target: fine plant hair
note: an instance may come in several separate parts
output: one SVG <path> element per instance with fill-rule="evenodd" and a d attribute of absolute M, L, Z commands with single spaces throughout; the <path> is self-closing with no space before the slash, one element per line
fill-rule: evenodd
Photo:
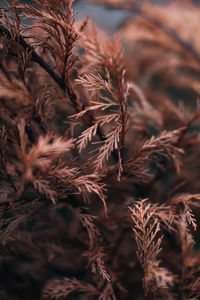
<path fill-rule="evenodd" d="M 28 4 L 23 1 L 12 0 L 10 4 L 3 0 L 0 5 L 0 251 L 0 300 L 64 299 L 119 300 L 123 299 L 146 300 L 166 299 L 195 300 L 200 299 L 199 236 L 200 193 L 199 170 L 200 142 L 199 133 L 200 59 L 199 26 L 200 8 L 194 5 L 192 1 L 175 1 L 163 10 L 147 1 L 93 0 L 96 5 L 103 4 L 109 8 L 129 10 L 128 17 L 113 36 L 108 35 L 88 19 L 77 18 L 73 0 L 35 0 Z"/>

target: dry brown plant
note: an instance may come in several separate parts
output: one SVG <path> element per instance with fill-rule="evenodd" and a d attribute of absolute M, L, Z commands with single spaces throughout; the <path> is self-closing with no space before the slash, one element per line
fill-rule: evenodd
<path fill-rule="evenodd" d="M 112 38 L 89 20 L 77 20 L 73 0 L 35 0 L 28 4 L 15 0 L 10 4 L 5 1 L 0 2 L 0 275 L 0 299 L 5 300 L 63 299 L 112 300 L 200 299 L 199 257 L 200 167 L 199 85 L 200 65 L 199 21 L 200 9 L 190 1 L 176 1 L 163 9 L 146 1 L 95 0 L 91 2 L 129 11 L 129 16 Z"/>

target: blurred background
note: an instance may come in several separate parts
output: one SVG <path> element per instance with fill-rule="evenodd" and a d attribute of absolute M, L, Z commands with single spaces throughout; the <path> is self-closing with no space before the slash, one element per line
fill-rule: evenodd
<path fill-rule="evenodd" d="M 124 22 L 130 14 L 129 12 L 124 10 L 118 9 L 109 9 L 105 5 L 92 3 L 92 1 L 86 0 L 77 0 L 74 4 L 74 10 L 77 11 L 77 18 L 81 18 L 87 17 L 97 24 L 97 26 L 111 34 L 115 33 Z M 172 5 L 176 2 L 181 2 L 182 6 L 186 2 L 191 2 L 198 5 L 200 4 L 200 0 L 187 1 L 183 0 L 151 0 L 150 2 L 155 5 L 162 6 L 164 10 L 166 6 Z M 30 3 L 33 1 L 29 0 L 25 0 L 19 2 L 23 3 Z M 11 0 L 9 0 L 5 2 L 11 3 Z M 3 0 L 2 3 L 4 2 Z"/>

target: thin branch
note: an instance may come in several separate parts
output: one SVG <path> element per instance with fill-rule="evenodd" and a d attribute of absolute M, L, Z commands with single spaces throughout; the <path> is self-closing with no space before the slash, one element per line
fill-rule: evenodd
<path fill-rule="evenodd" d="M 76 111 L 81 111 L 83 107 L 80 107 L 80 103 L 77 101 L 77 97 L 73 90 L 67 85 L 66 84 L 65 80 L 64 80 L 54 72 L 50 66 L 45 62 L 41 56 L 37 54 L 31 46 L 24 40 L 22 36 L 20 36 L 19 39 L 19 43 L 23 48 L 24 49 L 28 49 L 28 50 L 31 54 L 31 60 L 35 62 L 49 74 L 51 78 L 55 81 L 64 92 L 68 91 L 67 92 L 70 99 L 76 109 Z M 10 33 L 4 26 L 0 24 L 0 34 L 4 34 L 5 35 L 10 39 L 12 39 L 12 37 Z M 102 132 L 100 127 L 98 125 L 97 133 L 100 139 L 104 142 L 105 138 Z M 118 157 L 117 153 L 113 152 L 113 157 L 116 162 L 118 161 Z"/>
<path fill-rule="evenodd" d="M 30 45 L 24 40 L 22 36 L 19 37 L 19 42 L 20 46 L 24 48 L 26 50 L 27 48 L 30 53 L 31 51 L 32 58 L 31 56 L 32 61 L 36 62 L 39 65 L 49 74 L 60 87 L 63 91 L 65 91 L 67 87 L 65 81 L 62 80 L 51 68 L 42 58 L 42 57 L 38 55 Z M 0 34 L 4 34 L 10 39 L 12 39 L 10 32 L 2 25 L 0 25 Z"/>

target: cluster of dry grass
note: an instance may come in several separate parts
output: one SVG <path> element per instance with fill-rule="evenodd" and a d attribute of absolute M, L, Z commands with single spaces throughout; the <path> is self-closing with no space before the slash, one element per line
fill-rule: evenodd
<path fill-rule="evenodd" d="M 165 299 L 196 300 L 200 298 L 199 238 L 200 186 L 199 176 L 200 164 L 199 105 L 200 51 L 198 22 L 200 10 L 189 1 L 176 3 L 164 10 L 147 2 L 107 0 L 94 2 L 131 11 L 138 16 L 126 21 L 120 29 L 117 36 L 111 37 L 96 28 L 88 19 L 78 22 L 72 7 L 74 0 L 34 0 L 32 5 L 25 5 L 13 0 L 12 5 L 2 4 L 0 10 L 0 244 L 0 300 L 43 299 L 97 299 L 101 300 L 130 299 Z M 32 19 L 32 25 L 25 25 L 24 19 Z"/>

